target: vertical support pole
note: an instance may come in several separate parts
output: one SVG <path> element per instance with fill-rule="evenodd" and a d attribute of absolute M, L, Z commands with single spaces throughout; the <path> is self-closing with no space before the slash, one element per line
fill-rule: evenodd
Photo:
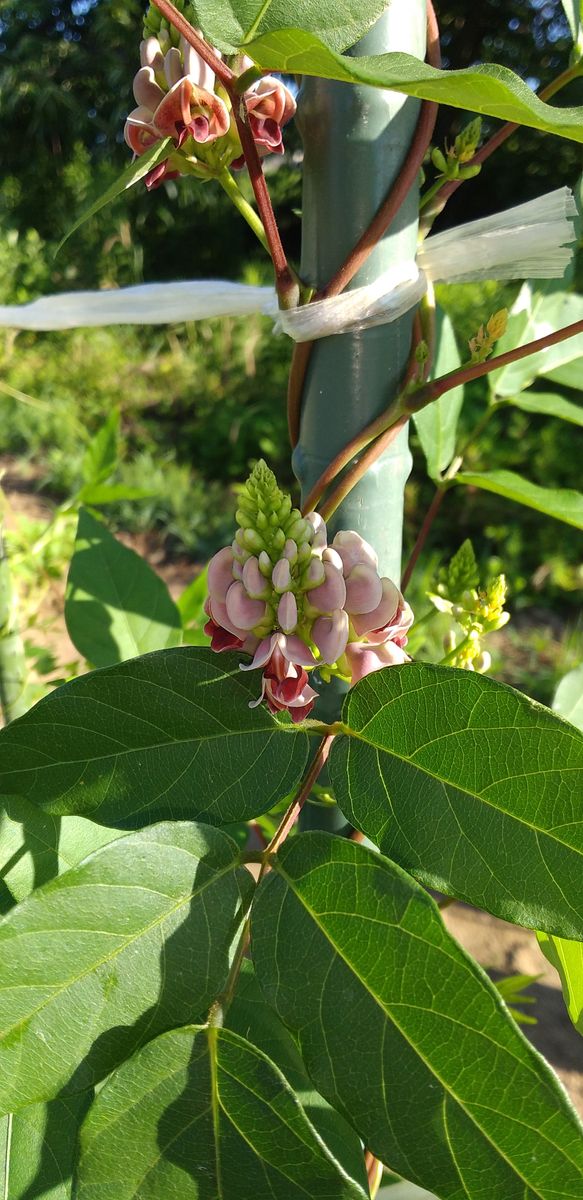
<path fill-rule="evenodd" d="M 298 121 L 304 145 L 302 278 L 318 289 L 324 286 L 342 263 L 381 204 L 405 161 L 419 114 L 419 101 L 389 91 L 311 78 L 304 81 L 300 93 Z M 299 441 L 292 459 L 304 498 L 333 457 L 395 398 L 404 374 L 411 344 L 412 314 L 395 322 L 353 334 L 339 335 L 317 341 L 312 350 L 304 390 Z M 404 488 L 412 463 L 405 429 L 343 502 L 329 524 L 331 534 L 341 527 L 357 530 L 378 551 L 380 572 L 399 582 L 401 562 Z M 355 56 L 402 50 L 423 59 L 426 41 L 426 0 L 391 0 L 378 22 L 350 52 Z M 392 225 L 349 286 L 353 288 L 374 281 L 390 267 L 415 257 L 418 219 L 418 188 L 414 186 Z M 322 687 L 315 715 L 326 721 L 337 720 L 345 687 L 335 681 Z M 303 826 L 322 825 L 319 808 L 304 808 Z M 333 829 L 344 822 L 332 819 L 326 826 Z"/>

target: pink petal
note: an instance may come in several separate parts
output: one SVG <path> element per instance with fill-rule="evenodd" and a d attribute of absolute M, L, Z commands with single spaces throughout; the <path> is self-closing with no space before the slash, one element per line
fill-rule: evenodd
<path fill-rule="evenodd" d="M 233 571 L 234 560 L 231 547 L 225 547 L 216 553 L 210 561 L 208 567 L 208 580 L 207 585 L 209 594 L 213 600 L 217 600 L 224 603 L 227 592 L 234 580 Z"/>
<path fill-rule="evenodd" d="M 397 586 L 384 576 L 381 580 L 382 590 L 382 597 L 377 607 L 365 614 L 355 614 L 352 618 L 352 623 L 356 633 L 360 637 L 373 631 L 385 629 L 399 613 L 401 605 L 405 603 Z"/>
<path fill-rule="evenodd" d="M 233 623 L 229 617 L 225 604 L 218 601 L 209 601 L 210 616 L 215 623 L 225 629 L 236 637 L 243 643 L 247 636 L 248 631 L 240 628 Z"/>
<path fill-rule="evenodd" d="M 380 646 L 372 647 L 365 643 L 350 643 L 346 649 L 346 657 L 351 668 L 351 685 L 355 684 L 366 676 L 387 666 L 398 665 L 408 662 L 409 658 L 403 650 L 391 641 Z"/>
<path fill-rule="evenodd" d="M 152 114 L 163 99 L 165 94 L 162 89 L 156 81 L 153 68 L 149 66 L 143 66 L 138 71 L 134 77 L 133 84 L 133 92 L 137 105 L 147 107 Z"/>
<path fill-rule="evenodd" d="M 357 532 L 350 530 L 338 531 L 331 546 L 341 555 L 344 566 L 344 574 L 349 575 L 354 566 L 363 564 L 371 566 L 376 570 L 378 566 L 378 558 L 374 550 Z"/>
<path fill-rule="evenodd" d="M 306 520 L 311 526 L 313 531 L 312 546 L 313 550 L 317 550 L 325 548 L 327 544 L 327 531 L 325 522 L 319 513 L 315 512 L 311 512 L 306 515 Z"/>
<path fill-rule="evenodd" d="M 291 634 L 297 626 L 298 616 L 297 604 L 295 596 L 292 592 L 286 592 L 281 598 L 278 605 L 277 614 L 277 618 L 280 626 L 284 633 Z"/>
<path fill-rule="evenodd" d="M 124 138 L 127 144 L 135 154 L 140 155 L 161 139 L 160 135 L 151 122 L 152 116 L 149 110 L 141 106 L 128 115 L 124 128 Z"/>
<path fill-rule="evenodd" d="M 263 601 L 251 599 L 247 594 L 242 582 L 234 581 L 229 588 L 226 595 L 225 605 L 230 621 L 240 629 L 248 631 L 261 624 L 266 614 L 266 606 Z"/>
<path fill-rule="evenodd" d="M 304 587 L 308 586 L 312 588 L 319 587 L 325 580 L 325 570 L 322 560 L 315 555 L 308 564 L 302 575 L 302 582 Z"/>
<path fill-rule="evenodd" d="M 326 579 L 324 583 L 319 587 L 306 593 L 309 602 L 317 612 L 324 614 L 331 613 L 335 610 L 344 606 L 346 595 L 346 589 L 342 573 L 330 563 L 325 563 L 324 567 Z"/>
<path fill-rule="evenodd" d="M 291 576 L 290 563 L 288 559 L 284 557 L 278 560 L 273 569 L 271 578 L 274 589 L 280 593 L 286 592 L 291 586 L 292 581 Z"/>
<path fill-rule="evenodd" d="M 213 91 L 215 82 L 215 74 L 210 66 L 206 64 L 194 47 L 187 43 L 185 39 L 180 37 L 180 46 L 184 67 L 184 74 L 189 76 L 195 85 L 209 91 Z"/>
<path fill-rule="evenodd" d="M 331 617 L 321 616 L 314 623 L 311 633 L 312 639 L 320 651 L 324 663 L 331 665 L 337 661 L 345 651 L 349 632 L 349 621 L 348 614 L 340 608 Z"/>
<path fill-rule="evenodd" d="M 177 138 L 184 127 L 188 125 L 191 119 L 190 100 L 194 86 L 188 78 L 181 78 L 170 90 L 158 106 L 154 115 L 154 122 L 160 134 L 164 137 L 168 136 Z"/>
<path fill-rule="evenodd" d="M 283 638 L 280 638 L 280 649 L 287 661 L 303 667 L 310 667 L 316 665 L 316 660 L 312 652 L 299 636 L 295 635 L 287 635 Z"/>
<path fill-rule="evenodd" d="M 247 559 L 244 565 L 242 572 L 242 581 L 249 596 L 253 599 L 266 599 L 269 595 L 271 590 L 268 582 L 260 571 L 258 561 L 256 557 L 252 556 Z"/>
<path fill-rule="evenodd" d="M 162 72 L 164 68 L 164 58 L 159 41 L 156 37 L 151 36 L 144 40 L 140 44 L 140 61 L 142 66 L 152 67 L 155 72 Z"/>
<path fill-rule="evenodd" d="M 167 52 L 164 59 L 164 70 L 167 82 L 170 89 L 181 80 L 185 73 L 183 69 L 182 57 L 178 48 L 173 46 Z"/>
<path fill-rule="evenodd" d="M 375 568 L 365 564 L 356 564 L 346 578 L 346 609 L 349 614 L 367 614 L 377 609 L 383 597 L 383 588 L 381 580 Z"/>
<path fill-rule="evenodd" d="M 240 664 L 241 671 L 254 670 L 265 666 L 271 657 L 277 642 L 277 634 L 273 634 L 268 637 L 260 640 L 255 650 L 253 660 L 250 664 Z"/>

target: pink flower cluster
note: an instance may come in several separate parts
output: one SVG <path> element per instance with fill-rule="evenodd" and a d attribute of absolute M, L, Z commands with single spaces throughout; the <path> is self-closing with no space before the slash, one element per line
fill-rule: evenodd
<path fill-rule="evenodd" d="M 371 546 L 354 531 L 340 531 L 328 547 L 326 527 L 318 513 L 309 513 L 305 519 L 292 509 L 275 550 L 270 553 L 259 529 L 240 528 L 232 545 L 219 551 L 209 563 L 206 631 L 215 651 L 240 648 L 252 655 L 252 662 L 240 665 L 243 670 L 262 669 L 261 693 L 253 705 L 265 700 L 272 712 L 287 710 L 295 722 L 309 716 L 318 694 L 309 683 L 309 672 L 317 668 L 324 680 L 334 675 L 353 684 L 382 667 L 409 661 L 405 649 L 413 614 L 395 584 L 378 573 L 378 558 Z"/>
<path fill-rule="evenodd" d="M 133 80 L 133 91 L 137 106 L 128 116 L 124 130 L 125 141 L 138 157 L 163 139 L 170 137 L 173 143 L 165 160 L 157 164 L 144 178 L 149 189 L 159 186 L 162 181 L 190 173 L 208 177 L 231 165 L 236 168 L 245 162 L 228 98 L 222 88 L 220 95 L 215 89 L 215 73 L 181 36 L 179 46 L 171 45 L 164 51 L 158 38 L 151 36 L 140 42 L 141 65 Z M 244 94 L 251 129 L 261 155 L 283 152 L 282 128 L 295 113 L 295 101 L 286 86 L 274 77 L 266 76 L 255 82 Z M 242 71 L 253 63 L 245 58 L 242 62 Z"/>

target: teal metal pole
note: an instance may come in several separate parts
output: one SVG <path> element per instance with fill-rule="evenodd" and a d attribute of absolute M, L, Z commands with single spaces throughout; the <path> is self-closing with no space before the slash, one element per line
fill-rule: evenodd
<path fill-rule="evenodd" d="M 410 147 L 419 114 L 419 101 L 386 91 L 312 78 L 304 80 L 299 97 L 298 120 L 304 148 L 302 251 L 302 278 L 317 289 L 326 285 L 367 227 L 396 179 Z M 411 343 L 412 314 L 398 321 L 361 332 L 329 337 L 314 343 L 304 386 L 299 440 L 292 462 L 304 498 L 336 454 L 395 398 L 406 367 Z M 345 499 L 328 524 L 331 536 L 338 528 L 356 529 L 378 551 L 380 572 L 399 582 L 401 564 L 404 488 L 412 463 L 405 429 Z M 392 0 L 378 22 L 350 52 L 356 56 L 402 50 L 424 58 L 426 38 L 426 0 Z M 418 189 L 414 185 L 392 225 L 349 286 L 353 288 L 374 281 L 389 268 L 415 257 L 418 219 Z M 321 687 L 321 697 L 314 715 L 325 721 L 337 720 L 345 687 L 335 681 Z M 340 828 L 344 821 L 336 811 L 307 806 L 302 815 L 304 828 L 314 825 Z"/>

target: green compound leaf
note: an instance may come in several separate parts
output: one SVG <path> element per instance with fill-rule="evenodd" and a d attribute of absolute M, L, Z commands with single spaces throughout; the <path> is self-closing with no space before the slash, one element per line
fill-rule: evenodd
<path fill-rule="evenodd" d="M 310 33 L 294 28 L 266 34 L 245 48 L 260 68 L 295 74 L 310 75 L 385 88 L 553 133 L 579 142 L 583 142 L 583 108 L 555 108 L 539 100 L 521 79 L 505 67 L 489 64 L 456 71 L 438 70 L 408 54 L 396 53 L 357 58 L 345 57 L 335 53 Z"/>
<path fill-rule="evenodd" d="M 525 391 L 508 400 L 511 405 L 527 412 L 554 417 L 583 427 L 583 405 L 572 403 L 559 394 Z"/>
<path fill-rule="evenodd" d="M 308 756 L 308 734 L 274 719 L 264 705 L 250 710 L 249 702 L 256 698 L 260 686 L 257 672 L 243 673 L 239 667 L 240 655 L 218 655 L 207 649 L 186 647 L 159 652 L 80 677 L 57 690 L 0 733 L 0 792 L 23 795 L 51 813 L 86 815 L 96 822 L 128 828 L 182 816 L 217 824 L 244 820 L 267 811 L 299 782 Z"/>
<path fill-rule="evenodd" d="M 239 865 L 238 848 L 223 832 L 186 823 L 163 825 L 122 838 L 95 853 L 83 863 L 35 892 L 7 915 L 0 926 L 0 1114 L 64 1094 L 80 1092 L 94 1085 L 146 1040 L 194 1015 L 203 1016 L 224 986 L 228 972 L 231 946 L 254 886 L 249 872 Z"/>
<path fill-rule="evenodd" d="M 513 472 L 505 470 L 495 470 L 483 472 L 461 472 L 455 476 L 454 484 L 474 486 L 511 500 L 579 529 L 583 529 L 583 494 L 572 489 L 543 488 Z"/>
<path fill-rule="evenodd" d="M 179 645 L 182 639 L 182 625 L 181 618 L 164 582 L 137 553 L 121 544 L 105 527 L 85 510 L 81 509 L 74 551 L 69 571 L 65 607 L 65 617 L 68 631 L 74 645 L 93 666 L 102 667 L 112 665 L 148 652 Z"/>
<path fill-rule="evenodd" d="M 387 668 L 366 678 L 347 695 L 342 716 L 349 735 L 334 739 L 329 768 L 338 803 L 347 818 L 385 853 L 426 884 L 518 924 L 575 938 L 583 937 L 583 901 L 581 887 L 583 860 L 583 814 L 579 800 L 583 790 L 583 735 L 548 710 L 505 685 L 471 672 L 419 663 Z"/>
<path fill-rule="evenodd" d="M 172 138 L 168 137 L 156 143 L 142 155 L 135 159 L 97 200 L 86 209 L 74 223 L 63 238 L 57 247 L 57 254 L 66 242 L 79 228 L 100 211 L 104 207 L 145 177 L 149 171 L 168 157 L 169 147 L 173 146 Z"/>
<path fill-rule="evenodd" d="M 280 1071 L 262 1052 L 231 1031 L 192 1026 L 173 1031 L 152 1042 L 116 1072 L 93 1104 L 81 1133 L 81 1152 L 75 1191 L 76 1200 L 141 1200 L 146 1197 L 180 1200 L 240 1200 L 245 1197 L 261 1200 L 364 1200 L 365 1192 L 346 1177 L 326 1150 Z"/>
<path fill-rule="evenodd" d="M 346 1174 L 364 1188 L 364 1195 L 368 1196 L 366 1171 L 361 1142 L 348 1122 L 316 1092 L 304 1065 L 295 1040 L 274 1011 L 267 1003 L 256 979 L 252 963 L 247 959 L 243 964 L 234 999 L 225 1017 L 225 1026 L 242 1037 L 268 1056 L 279 1068 L 292 1088 L 306 1114 L 332 1155 L 341 1165 Z"/>
<path fill-rule="evenodd" d="M 541 949 L 550 963 L 557 971 L 560 977 L 566 1006 L 572 1022 L 579 1032 L 583 1035 L 583 943 L 579 941 L 575 942 L 541 933 L 537 933 L 537 938 Z"/>
<path fill-rule="evenodd" d="M 427 469 L 431 478 L 438 479 L 441 473 L 452 461 L 455 450 L 457 426 L 464 399 L 464 386 L 450 390 L 413 417 L 421 445 L 427 461 Z M 432 380 L 456 369 L 461 365 L 461 361 L 452 324 L 447 315 L 438 307 L 436 325 L 436 352 L 435 361 L 431 374 Z"/>
<path fill-rule="evenodd" d="M 316 1086 L 334 1106 L 349 1116 L 365 1145 L 394 1171 L 449 1200 L 578 1200 L 583 1174 L 583 1131 L 567 1098 L 549 1068 L 518 1032 L 493 984 L 446 931 L 433 900 L 399 868 L 363 846 L 322 833 L 303 834 L 284 845 L 259 889 L 252 913 L 252 952 L 258 978 L 268 1001 L 297 1036 L 304 1061 Z"/>
<path fill-rule="evenodd" d="M 298 7 L 295 0 L 211 0 L 190 0 L 188 18 L 202 29 L 207 39 L 225 53 L 233 53 L 254 36 L 285 28 L 298 19 Z M 382 13 L 386 5 L 384 0 L 322 0 L 302 0 L 301 17 L 303 28 L 316 35 L 335 50 L 342 50 L 354 44 Z"/>

